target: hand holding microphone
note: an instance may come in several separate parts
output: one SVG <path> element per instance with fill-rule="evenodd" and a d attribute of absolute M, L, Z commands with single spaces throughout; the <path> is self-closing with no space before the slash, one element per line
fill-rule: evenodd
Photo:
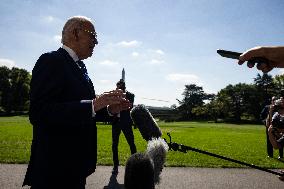
<path fill-rule="evenodd" d="M 255 47 L 247 50 L 246 52 L 242 53 L 235 52 L 223 50 L 217 50 L 217 53 L 224 57 L 236 59 L 239 59 L 238 64 L 241 65 L 245 62 L 248 61 L 247 66 L 250 68 L 254 67 L 255 64 L 257 64 L 257 69 L 261 70 L 262 72 L 266 73 L 270 71 L 274 68 L 284 68 L 284 46 L 258 46 L 260 47 Z"/>

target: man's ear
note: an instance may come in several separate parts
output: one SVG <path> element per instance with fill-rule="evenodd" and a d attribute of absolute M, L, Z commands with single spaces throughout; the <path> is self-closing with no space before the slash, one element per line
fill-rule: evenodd
<path fill-rule="evenodd" d="M 72 32 L 73 37 L 76 41 L 79 40 L 79 30 L 78 29 L 74 29 Z"/>

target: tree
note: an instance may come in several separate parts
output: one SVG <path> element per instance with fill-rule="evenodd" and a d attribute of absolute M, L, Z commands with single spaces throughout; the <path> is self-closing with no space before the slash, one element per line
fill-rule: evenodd
<path fill-rule="evenodd" d="M 31 78 L 31 74 L 24 69 L 16 68 L 15 67 L 11 69 L 10 69 L 4 66 L 5 67 L 0 67 L 0 89 L 1 101 L 0 101 L 2 109 L 8 114 L 12 112 L 13 111 L 23 111 L 28 110 L 29 98 L 29 89 L 30 91 L 29 85 Z"/>
<path fill-rule="evenodd" d="M 10 97 L 10 87 L 11 89 L 10 74 L 11 70 L 7 67 L 6 66 L 2 66 L 1 68 L 0 66 L 0 106 L 2 107 L 1 109 L 8 109 L 6 108 L 10 109 L 9 106 L 11 100 Z"/>
<path fill-rule="evenodd" d="M 274 84 L 276 90 L 279 91 L 282 89 L 284 89 L 284 74 L 280 75 L 276 75 L 273 80 L 273 84 Z"/>
<path fill-rule="evenodd" d="M 178 108 L 179 112 L 184 120 L 188 120 L 191 119 L 196 118 L 196 115 L 192 112 L 193 108 L 201 106 L 204 104 L 204 100 L 207 100 L 213 97 L 213 95 L 211 94 L 206 94 L 203 90 L 203 88 L 198 86 L 194 84 L 189 84 L 191 85 L 185 85 L 185 88 L 183 94 L 182 92 L 183 98 L 182 100 L 178 100 L 180 106 Z"/>
<path fill-rule="evenodd" d="M 219 91 L 216 96 L 212 95 L 205 94 L 202 88 L 195 85 L 187 85 L 183 93 L 183 98 L 180 102 L 178 99 L 180 106 L 177 108 L 182 115 L 183 119 L 196 118 L 208 119 L 212 119 L 216 121 L 219 118 L 236 122 L 240 122 L 242 120 L 259 121 L 259 115 L 263 107 L 269 99 L 273 96 L 279 96 L 280 89 L 284 89 L 284 75 L 277 75 L 273 78 L 270 74 L 262 74 L 264 75 L 257 74 L 253 84 L 249 84 L 241 83 L 234 85 L 229 85 Z M 208 99 L 210 103 L 204 103 Z"/>
<path fill-rule="evenodd" d="M 219 115 L 215 114 L 221 116 L 221 118 L 228 119 L 232 120 L 236 122 L 240 122 L 242 117 L 246 116 L 248 119 L 252 119 L 254 120 L 258 119 L 261 108 L 260 101 L 259 103 L 257 90 L 255 86 L 256 85 L 252 85 L 241 83 L 238 84 L 234 85 L 229 85 L 223 89 L 218 93 L 216 99 L 212 102 L 214 102 L 213 107 L 214 105 L 217 112 L 219 111 Z"/>
<path fill-rule="evenodd" d="M 23 111 L 28 109 L 27 104 L 28 106 L 29 94 L 29 85 L 31 77 L 29 73 L 26 70 L 13 67 L 11 71 L 11 77 L 10 75 L 11 81 L 11 96 L 12 100 L 11 107 L 12 105 L 12 110 L 17 111 Z"/>
<path fill-rule="evenodd" d="M 259 95 L 259 100 L 264 103 L 265 102 L 272 97 L 275 93 L 275 87 L 273 81 L 273 77 L 270 75 L 266 73 L 263 73 L 263 75 L 257 74 L 256 78 L 254 78 L 254 82 L 257 88 Z"/>

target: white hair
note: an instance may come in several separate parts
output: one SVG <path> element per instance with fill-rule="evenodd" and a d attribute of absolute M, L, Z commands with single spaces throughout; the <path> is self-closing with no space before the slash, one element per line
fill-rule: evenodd
<path fill-rule="evenodd" d="M 92 20 L 90 18 L 83 16 L 74 16 L 70 18 L 66 21 L 66 22 L 63 28 L 62 33 L 62 38 L 61 42 L 64 44 L 68 41 L 69 37 L 69 36 L 73 31 L 75 29 L 81 29 L 84 23 L 92 23 Z"/>

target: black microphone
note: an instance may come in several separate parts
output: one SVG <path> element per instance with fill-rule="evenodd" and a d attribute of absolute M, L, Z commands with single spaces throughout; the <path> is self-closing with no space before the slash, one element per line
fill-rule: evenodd
<path fill-rule="evenodd" d="M 143 138 L 147 141 L 151 140 L 153 138 L 157 138 L 161 137 L 162 133 L 158 125 L 148 109 L 143 104 L 139 104 L 132 109 L 130 113 L 132 119 L 134 123 L 138 128 Z"/>

